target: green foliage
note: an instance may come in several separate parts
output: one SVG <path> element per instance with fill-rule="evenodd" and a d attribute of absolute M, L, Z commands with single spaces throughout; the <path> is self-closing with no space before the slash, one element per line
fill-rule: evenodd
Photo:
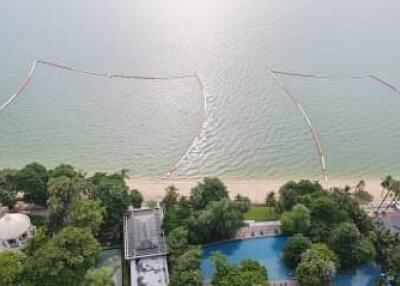
<path fill-rule="evenodd" d="M 312 182 L 308 180 L 302 180 L 297 183 L 293 181 L 290 181 L 280 187 L 279 192 L 279 201 L 280 207 L 284 210 L 291 210 L 293 206 L 300 203 L 303 204 L 308 205 L 307 203 L 311 195 L 318 193 L 323 193 L 324 191 L 321 185 L 317 182 Z"/>
<path fill-rule="evenodd" d="M 163 228 L 165 233 L 168 234 L 174 229 L 181 226 L 186 226 L 188 220 L 191 215 L 191 211 L 190 208 L 189 203 L 185 198 L 181 198 L 178 204 L 176 205 L 171 206 L 168 208 L 166 210 L 163 221 Z"/>
<path fill-rule="evenodd" d="M 50 238 L 48 229 L 46 226 L 42 226 L 37 228 L 33 237 L 29 239 L 27 247 L 24 249 L 24 253 L 29 256 L 32 256 L 35 251 L 40 248 L 47 243 Z"/>
<path fill-rule="evenodd" d="M 398 244 L 389 255 L 387 271 L 387 273 L 393 276 L 397 284 L 394 285 L 400 285 L 400 244 Z"/>
<path fill-rule="evenodd" d="M 129 200 L 134 208 L 140 208 L 144 199 L 143 200 L 143 195 L 136 189 L 134 189 L 129 191 Z"/>
<path fill-rule="evenodd" d="M 350 223 L 342 223 L 333 229 L 330 236 L 329 243 L 330 247 L 334 250 L 340 259 L 341 263 L 344 268 L 351 268 L 364 263 L 371 261 L 375 258 L 375 250 L 373 246 L 371 241 L 367 239 L 362 239 L 360 234 L 357 228 L 354 224 Z"/>
<path fill-rule="evenodd" d="M 376 229 L 373 233 L 371 239 L 374 244 L 377 255 L 376 258 L 377 262 L 381 265 L 384 271 L 388 271 L 391 267 L 391 256 L 394 251 L 400 244 L 400 233 L 395 233 L 389 230 L 385 229 Z"/>
<path fill-rule="evenodd" d="M 83 279 L 87 270 L 94 266 L 98 258 L 101 249 L 99 244 L 93 236 L 89 229 L 83 228 L 78 228 L 67 226 L 34 252 L 28 259 L 26 275 L 26 281 L 32 286 L 42 286 L 40 285 L 53 286 L 59 285 L 72 286 L 79 285 Z"/>
<path fill-rule="evenodd" d="M 205 209 L 194 214 L 189 221 L 188 230 L 189 228 L 189 241 L 193 243 L 203 243 L 220 240 L 231 238 L 242 225 L 243 221 L 243 214 L 236 206 L 234 202 L 232 202 L 228 199 L 221 199 L 223 200 L 210 202 Z"/>
<path fill-rule="evenodd" d="M 309 231 L 311 224 L 311 212 L 307 207 L 302 204 L 296 204 L 291 211 L 286 211 L 282 213 L 281 218 L 281 227 L 283 232 L 288 233 L 301 233 L 305 234 Z"/>
<path fill-rule="evenodd" d="M 87 180 L 94 186 L 91 192 L 91 199 L 100 200 L 104 213 L 103 222 L 101 225 L 99 234 L 101 235 L 102 240 L 109 240 L 111 239 L 116 240 L 120 238 L 122 226 L 122 220 L 123 214 L 127 209 L 130 204 L 138 206 L 138 202 L 141 201 L 141 197 L 136 190 L 130 196 L 129 191 L 125 181 L 123 172 L 109 175 L 105 173 L 96 173 Z"/>
<path fill-rule="evenodd" d="M 9 251 L 6 250 L 0 253 L 0 285 L 5 286 L 12 286 L 20 284 L 22 276 L 24 269 L 24 265 L 26 260 L 25 256 L 17 252 Z"/>
<path fill-rule="evenodd" d="M 48 205 L 50 216 L 49 215 L 50 224 L 50 228 L 52 231 L 56 231 L 66 223 L 68 210 L 71 204 L 74 200 L 77 200 L 89 192 L 90 185 L 84 178 L 78 177 L 74 177 L 72 178 L 64 176 L 60 176 L 58 177 L 53 177 L 49 180 L 48 185 L 48 195 L 49 193 Z"/>
<path fill-rule="evenodd" d="M 37 163 L 32 163 L 27 165 L 22 169 L 17 172 L 15 176 L 15 182 L 17 190 L 24 193 L 24 201 L 34 203 L 40 205 L 46 205 L 48 195 L 47 194 L 47 183 L 49 179 L 48 173 L 45 167 Z"/>
<path fill-rule="evenodd" d="M 296 275 L 299 280 L 300 285 L 309 286 L 318 286 L 323 285 L 328 282 L 333 280 L 336 275 L 336 272 L 339 265 L 339 261 L 334 252 L 329 249 L 325 244 L 314 244 L 311 248 L 307 250 L 302 257 L 301 262 L 297 266 L 296 271 Z"/>
<path fill-rule="evenodd" d="M 228 192 L 226 187 L 220 179 L 216 178 L 211 178 L 207 177 L 203 179 L 203 182 L 198 183 L 196 187 L 191 190 L 190 200 L 194 209 L 199 210 L 204 209 L 207 205 L 209 203 L 213 201 L 218 201 L 228 197 Z"/>
<path fill-rule="evenodd" d="M 192 248 L 175 259 L 173 266 L 173 272 L 170 278 L 169 286 L 199 286 L 203 285 L 203 280 L 202 273 L 200 269 L 200 263 L 202 252 L 200 247 L 196 248 Z"/>
<path fill-rule="evenodd" d="M 329 226 L 346 221 L 348 220 L 348 216 L 345 210 L 341 208 L 339 204 L 332 198 L 329 196 L 325 195 L 317 198 L 311 202 L 311 209 L 313 220 L 319 222 L 323 222 L 324 224 Z"/>
<path fill-rule="evenodd" d="M 7 169 L 3 169 L 5 170 L 0 170 L 0 204 L 1 204 L 10 208 L 10 209 L 14 208 L 16 201 L 16 196 L 17 192 L 15 184 L 15 175 L 18 171 Z"/>
<path fill-rule="evenodd" d="M 279 219 L 279 215 L 278 213 L 274 207 L 268 207 L 262 206 L 252 205 L 249 210 L 249 211 L 244 214 L 244 218 L 247 220 L 264 221 L 270 221 L 277 220 Z"/>
<path fill-rule="evenodd" d="M 176 257 L 181 255 L 186 251 L 187 251 L 189 247 L 188 238 L 188 230 L 184 227 L 182 226 L 174 228 L 172 231 L 171 230 L 167 237 L 167 241 L 171 257 Z"/>
<path fill-rule="evenodd" d="M 301 234 L 296 234 L 288 239 L 284 249 L 284 259 L 286 264 L 291 267 L 294 268 L 298 265 L 301 260 L 302 255 L 306 250 L 310 248 L 312 244 L 310 240 L 306 237 L 305 237 Z"/>
<path fill-rule="evenodd" d="M 268 207 L 272 207 L 275 208 L 277 206 L 278 202 L 276 199 L 275 195 L 275 191 L 274 193 L 273 191 L 268 193 L 266 199 L 265 198 L 265 203 Z"/>
<path fill-rule="evenodd" d="M 101 224 L 103 220 L 103 210 L 101 206 L 101 202 L 98 200 L 83 199 L 79 199 L 72 202 L 72 203 L 69 209 L 69 218 L 70 222 L 69 222 L 72 226 L 79 227 L 87 227 L 92 230 L 93 235 L 97 233 Z"/>
<path fill-rule="evenodd" d="M 77 177 L 82 177 L 80 173 L 75 170 L 74 167 L 68 164 L 61 164 L 55 168 L 54 169 L 49 171 L 49 176 L 52 178 L 63 177 L 67 177 L 71 179 Z"/>
<path fill-rule="evenodd" d="M 241 261 L 240 265 L 231 265 L 227 262 L 227 258 L 223 254 L 216 252 L 213 256 L 213 260 L 215 265 L 216 271 L 213 277 L 212 282 L 212 286 L 263 286 L 267 284 L 268 280 L 268 276 L 266 268 L 258 262 L 249 259 Z"/>
<path fill-rule="evenodd" d="M 172 186 L 168 186 L 165 190 L 166 193 L 162 201 L 162 203 L 165 209 L 168 209 L 176 205 L 178 202 L 179 197 L 178 190 L 174 185 L 170 185 Z"/>
<path fill-rule="evenodd" d="M 84 280 L 81 286 L 114 286 L 115 284 L 112 277 L 113 273 L 111 269 L 106 267 L 101 267 L 103 268 L 95 269 L 89 269 L 84 278 Z"/>
<path fill-rule="evenodd" d="M 243 213 L 244 213 L 248 212 L 251 206 L 251 202 L 249 198 L 238 194 L 237 196 L 236 194 L 234 201 L 238 209 Z"/>

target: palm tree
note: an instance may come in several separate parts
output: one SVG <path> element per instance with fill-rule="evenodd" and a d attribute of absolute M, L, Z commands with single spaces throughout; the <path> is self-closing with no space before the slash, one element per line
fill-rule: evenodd
<path fill-rule="evenodd" d="M 385 177 L 381 183 L 382 189 L 383 187 L 382 194 L 383 195 L 385 189 L 386 191 L 386 193 L 377 209 L 378 210 L 380 209 L 387 198 L 391 191 L 391 186 L 394 180 L 393 179 L 390 175 L 389 175 Z"/>
<path fill-rule="evenodd" d="M 396 203 L 399 198 L 400 194 L 400 181 L 398 180 L 394 180 L 392 183 L 390 188 L 394 195 L 393 195 L 392 199 L 388 205 L 385 210 L 386 211 L 394 204 L 392 203 Z"/>

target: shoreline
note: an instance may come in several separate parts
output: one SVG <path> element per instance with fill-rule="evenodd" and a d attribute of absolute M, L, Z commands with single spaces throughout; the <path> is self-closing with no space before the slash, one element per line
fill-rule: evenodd
<path fill-rule="evenodd" d="M 220 178 L 226 186 L 231 197 L 233 197 L 238 194 L 246 196 L 255 204 L 263 204 L 266 196 L 270 191 L 278 192 L 278 188 L 290 180 L 280 179 L 251 179 L 247 180 L 243 179 L 238 179 Z M 165 195 L 165 188 L 171 185 L 175 185 L 178 189 L 179 194 L 184 195 L 190 194 L 190 190 L 203 179 L 165 179 L 134 178 L 125 180 L 129 187 L 133 189 L 138 189 L 143 195 L 146 200 L 160 200 Z M 346 178 L 333 178 L 327 182 L 323 181 L 319 181 L 321 185 L 325 188 L 339 187 L 341 188 L 347 185 L 353 188 L 356 186 L 361 179 L 357 178 L 352 179 Z M 380 178 L 369 178 L 364 180 L 366 184 L 365 189 L 367 191 L 378 201 L 381 197 L 382 187 L 380 186 L 381 180 Z M 293 179 L 294 181 L 298 181 L 300 179 Z"/>

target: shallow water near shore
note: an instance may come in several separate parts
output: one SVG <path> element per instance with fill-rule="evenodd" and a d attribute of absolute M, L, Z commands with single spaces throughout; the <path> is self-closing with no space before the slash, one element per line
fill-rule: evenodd
<path fill-rule="evenodd" d="M 284 0 L 190 1 L 133 0 L 111 1 L 85 0 L 37 1 L 5 0 L 0 3 L 0 103 L 6 101 L 26 75 L 34 59 L 45 59 L 84 69 L 139 75 L 164 76 L 197 73 L 207 89 L 208 122 L 202 136 L 188 158 L 178 165 L 171 178 L 188 179 L 211 175 L 235 180 L 250 179 L 322 178 L 320 160 L 305 121 L 293 103 L 269 74 L 269 68 L 329 74 L 377 74 L 400 89 L 399 53 L 400 41 L 398 34 L 400 3 L 394 0 L 376 1 L 349 1 Z M 70 163 L 88 171 L 112 171 L 127 167 L 132 178 L 161 178 L 182 158 L 198 132 L 203 116 L 203 100 L 198 85 L 191 79 L 156 82 L 100 78 L 40 66 L 36 71 L 28 87 L 0 115 L 0 167 L 20 167 L 34 160 L 51 167 L 63 162 Z M 369 79 L 312 79 L 279 75 L 280 79 L 298 98 L 321 138 L 326 157 L 328 175 L 332 178 L 379 178 L 389 173 L 395 176 L 400 172 L 400 111 L 400 95 L 384 85 Z"/>

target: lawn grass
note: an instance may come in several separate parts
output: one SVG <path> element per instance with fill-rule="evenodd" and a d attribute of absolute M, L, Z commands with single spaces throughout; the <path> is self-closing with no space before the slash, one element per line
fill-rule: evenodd
<path fill-rule="evenodd" d="M 265 221 L 277 220 L 279 219 L 279 215 L 275 209 L 276 208 L 258 205 L 252 205 L 247 213 L 243 214 L 246 220 Z"/>

